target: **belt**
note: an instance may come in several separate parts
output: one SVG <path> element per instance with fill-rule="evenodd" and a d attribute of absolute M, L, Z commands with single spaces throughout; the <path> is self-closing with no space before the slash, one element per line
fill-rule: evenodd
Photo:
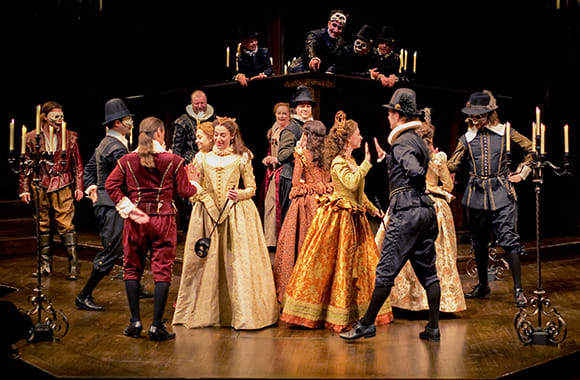
<path fill-rule="evenodd" d="M 405 191 L 415 190 L 414 189 L 412 186 L 401 186 L 403 187 L 399 187 L 391 191 L 389 195 L 389 199 L 390 199 L 395 195 Z"/>

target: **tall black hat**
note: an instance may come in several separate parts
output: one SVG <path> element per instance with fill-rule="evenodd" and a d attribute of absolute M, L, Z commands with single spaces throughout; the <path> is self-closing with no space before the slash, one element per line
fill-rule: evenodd
<path fill-rule="evenodd" d="M 395 111 L 396 111 L 406 116 L 414 117 L 418 117 L 422 115 L 422 112 L 418 110 L 416 100 L 416 95 L 415 91 L 409 88 L 398 88 L 393 94 L 389 103 L 382 106 Z"/>
<path fill-rule="evenodd" d="M 310 90 L 307 86 L 303 85 L 299 85 L 296 89 L 291 102 L 291 107 L 295 107 L 299 102 L 309 102 L 313 105 L 317 104 L 316 103 L 316 102 L 313 98 Z"/>
<path fill-rule="evenodd" d="M 485 90 L 481 92 L 476 92 L 471 95 L 466 105 L 462 110 L 462 112 L 468 115 L 479 115 L 491 112 L 498 108 L 495 98 L 489 91 Z"/>
<path fill-rule="evenodd" d="M 376 35 L 376 31 L 372 26 L 364 24 L 361 28 L 357 34 L 353 35 L 357 40 L 358 39 L 368 42 L 372 42 L 374 39 Z"/>
<path fill-rule="evenodd" d="M 391 27 L 386 26 L 382 26 L 380 30 L 376 39 L 377 43 L 385 42 L 394 45 L 395 43 L 395 36 L 394 29 Z"/>
<path fill-rule="evenodd" d="M 130 112 L 123 100 L 119 98 L 113 98 L 106 102 L 105 107 L 105 122 L 102 123 L 102 125 L 106 125 L 116 120 L 122 119 L 123 117 L 130 116 L 134 116 Z"/>

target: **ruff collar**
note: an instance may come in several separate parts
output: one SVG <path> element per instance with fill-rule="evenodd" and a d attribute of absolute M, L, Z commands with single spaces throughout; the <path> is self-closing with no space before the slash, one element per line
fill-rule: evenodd
<path fill-rule="evenodd" d="M 486 128 L 496 134 L 503 136 L 505 132 L 505 125 L 500 123 L 499 123 L 492 126 L 488 125 L 487 125 L 482 128 Z M 470 126 L 465 134 L 466 140 L 468 143 L 470 142 L 476 137 L 478 130 L 476 127 L 472 126 L 471 127 Z"/>
<path fill-rule="evenodd" d="M 413 130 L 417 128 L 421 125 L 421 121 L 410 121 L 412 122 L 405 123 L 398 126 L 391 131 L 388 137 L 388 144 L 393 145 L 395 141 L 401 133 L 402 133 L 408 130 L 413 129 Z"/>
<path fill-rule="evenodd" d="M 195 119 L 199 122 L 203 122 L 206 121 L 214 115 L 214 111 L 213 107 L 209 104 L 207 104 L 207 106 L 206 111 L 204 111 L 197 113 L 193 111 L 193 108 L 191 104 L 190 104 L 186 106 L 186 111 L 188 115 Z"/>

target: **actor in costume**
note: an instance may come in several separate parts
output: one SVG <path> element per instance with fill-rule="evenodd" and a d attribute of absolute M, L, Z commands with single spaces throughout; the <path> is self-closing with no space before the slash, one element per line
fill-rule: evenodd
<path fill-rule="evenodd" d="M 167 331 L 163 318 L 164 311 L 170 287 L 177 240 L 177 231 L 175 218 L 174 193 L 181 197 L 191 197 L 196 193 L 197 181 L 196 173 L 186 169 L 182 158 L 166 151 L 164 147 L 165 129 L 162 121 L 154 117 L 148 117 L 141 122 L 139 128 L 139 145 L 136 151 L 123 156 L 106 181 L 105 188 L 121 217 L 126 219 L 123 232 L 124 264 L 124 279 L 131 317 L 130 324 L 124 331 L 124 335 L 136 338 L 140 337 L 142 326 L 139 303 L 140 280 L 143 274 L 146 255 L 151 252 L 151 267 L 155 284 L 153 320 L 149 330 L 150 340 L 161 341 L 175 338 L 175 333 Z"/>
<path fill-rule="evenodd" d="M 330 14 L 327 27 L 310 31 L 306 34 L 305 43 L 305 47 L 300 57 L 294 61 L 289 69 L 290 72 L 303 72 L 307 71 L 318 72 L 327 72 L 330 67 L 336 63 L 336 59 L 339 51 L 346 43 L 341 35 L 346 25 L 348 14 L 341 10 L 333 10 Z"/>
<path fill-rule="evenodd" d="M 417 108 L 415 91 L 407 88 L 399 88 L 393 94 L 389 104 L 385 105 L 388 110 L 388 117 L 392 131 L 387 139 L 392 148 L 387 161 L 390 188 L 389 219 L 382 248 L 381 258 L 376 268 L 376 281 L 371 302 L 366 313 L 362 319 L 356 322 L 350 330 L 340 334 L 341 338 L 349 340 L 376 336 L 375 321 L 379 310 L 390 295 L 395 279 L 405 264 L 409 260 L 421 285 L 426 290 L 429 308 L 429 323 L 419 335 L 421 339 L 438 341 L 440 337 L 439 325 L 440 287 L 436 269 L 436 261 L 435 240 L 439 231 L 433 202 L 425 192 L 426 184 L 426 175 L 431 154 L 415 130 L 423 124 L 419 120 L 421 113 Z"/>
<path fill-rule="evenodd" d="M 133 116 L 122 99 L 114 98 L 105 103 L 105 120 L 103 125 L 107 126 L 107 134 L 100 142 L 84 170 L 84 181 L 86 188 L 86 193 L 93 203 L 94 214 L 99 227 L 99 233 L 103 248 L 94 258 L 92 272 L 87 282 L 75 299 L 75 303 L 78 308 L 91 311 L 98 311 L 103 310 L 102 306 L 94 303 L 92 293 L 102 279 L 110 273 L 116 263 L 123 255 L 122 237 L 124 221 L 118 213 L 113 202 L 105 190 L 105 181 L 116 166 L 119 159 L 128 153 L 128 142 L 126 138 L 133 128 Z"/>
<path fill-rule="evenodd" d="M 259 329 L 277 323 L 279 311 L 270 259 L 264 236 L 260 217 L 252 198 L 257 190 L 251 162 L 252 154 L 243 143 L 238 125 L 234 119 L 218 117 L 214 123 L 214 148 L 210 153 L 199 153 L 195 162 L 203 188 L 194 204 L 184 249 L 184 259 L 181 280 L 174 313 L 173 324 L 193 328 L 219 326 L 247 330 Z M 200 238 L 209 238 L 211 233 L 211 240 L 206 258 L 196 255 L 195 246 Z M 244 189 L 237 188 L 242 180 Z"/>
<path fill-rule="evenodd" d="M 267 131 L 268 147 L 268 154 L 262 161 L 266 168 L 263 184 L 260 194 L 260 208 L 262 212 L 263 220 L 264 234 L 266 241 L 268 247 L 276 247 L 281 224 L 281 206 L 279 196 L 279 190 L 280 174 L 282 170 L 282 166 L 278 160 L 278 151 L 280 144 L 280 133 L 290 124 L 290 112 L 288 103 L 277 103 L 274 107 L 274 112 L 276 120 L 272 127 Z"/>
<path fill-rule="evenodd" d="M 247 86 L 249 82 L 258 79 L 265 78 L 274 74 L 271 60 L 271 56 L 267 48 L 259 47 L 258 38 L 258 32 L 253 32 L 245 34 L 240 30 L 240 40 L 239 53 L 237 57 L 238 70 L 234 78 L 237 81 L 243 86 Z"/>
<path fill-rule="evenodd" d="M 531 170 L 529 166 L 532 159 L 532 142 L 512 128 L 510 135 L 511 147 L 518 147 L 526 154 L 522 163 L 514 173 L 510 172 L 506 150 L 506 126 L 499 121 L 496 109 L 498 108 L 496 101 L 491 92 L 483 91 L 471 94 L 467 105 L 461 111 L 467 115 L 468 131 L 459 140 L 456 149 L 448 163 L 449 170 L 453 173 L 459 170 L 462 165 L 468 165 L 470 174 L 462 201 L 467 210 L 468 221 L 478 272 L 479 282 L 472 291 L 466 294 L 466 298 L 487 298 L 491 292 L 488 283 L 488 245 L 492 228 L 498 245 L 504 249 L 506 259 L 512 272 L 515 302 L 518 307 L 525 307 L 527 303 L 521 281 L 520 253 L 521 247 L 515 224 L 515 217 L 517 197 L 513 184 L 525 179 Z"/>
<path fill-rule="evenodd" d="M 213 139 L 213 122 L 204 122 L 199 125 L 196 132 L 196 138 L 195 142 L 198 148 L 198 152 L 206 153 L 212 150 L 214 142 Z"/>
<path fill-rule="evenodd" d="M 457 240 L 452 212 L 448 204 L 456 197 L 450 193 L 453 189 L 453 181 L 447 167 L 447 155 L 443 152 L 435 150 L 433 146 L 434 127 L 427 119 L 420 127 L 416 129 L 416 133 L 422 138 L 431 154 L 426 177 L 426 192 L 433 201 L 437 217 L 439 232 L 435 242 L 437 274 L 440 280 L 441 296 L 440 311 L 449 313 L 462 311 L 466 309 L 466 304 L 461 281 L 457 267 Z M 390 297 L 391 305 L 402 309 L 416 311 L 429 309 L 426 292 L 417 278 L 409 260 L 396 278 Z M 385 233 L 384 226 L 388 225 L 390 219 L 386 216 L 377 233 L 375 240 L 378 247 L 382 247 Z M 429 113 L 429 109 L 424 111 Z"/>
<path fill-rule="evenodd" d="M 360 147 L 362 140 L 357 122 L 350 120 L 346 120 L 343 112 L 339 111 L 334 125 L 326 138 L 324 155 L 325 167 L 329 168 L 334 189 L 332 194 L 320 197 L 318 209 L 306 236 L 286 289 L 283 302 L 283 311 L 280 319 L 287 323 L 313 328 L 325 327 L 338 332 L 344 329 L 363 315 L 371 301 L 372 289 L 375 280 L 374 269 L 379 259 L 379 255 L 370 226 L 366 217 L 366 211 L 378 217 L 381 213 L 367 198 L 364 192 L 364 179 L 371 167 L 368 144 L 365 144 L 365 159 L 359 167 L 352 156 L 352 151 Z M 378 314 L 377 323 L 390 323 L 393 319 L 390 304 L 385 303 Z"/>
<path fill-rule="evenodd" d="M 353 43 L 345 46 L 339 51 L 336 64 L 332 65 L 329 71 L 338 74 L 348 75 L 366 78 L 371 78 L 371 70 L 376 60 L 375 56 L 375 52 L 372 45 L 376 34 L 374 29 L 369 25 L 364 25 L 354 37 L 356 39 Z"/>
<path fill-rule="evenodd" d="M 288 126 L 283 129 L 280 134 L 280 143 L 277 155 L 278 161 L 282 166 L 279 183 L 279 199 L 281 210 L 280 224 L 283 224 L 284 219 L 291 202 L 289 196 L 292 186 L 292 182 L 294 166 L 294 151 L 297 143 L 302 136 L 302 127 L 305 122 L 313 119 L 312 114 L 313 108 L 316 104 L 308 87 L 303 85 L 299 85 L 294 93 L 292 101 L 290 105 L 295 111 Z"/>
<path fill-rule="evenodd" d="M 274 275 L 278 299 L 281 303 L 285 290 L 306 235 L 317 210 L 317 200 L 319 196 L 332 193 L 334 187 L 330 182 L 330 174 L 323 164 L 324 139 L 326 135 L 326 128 L 322 122 L 312 120 L 304 123 L 302 137 L 294 152 L 295 162 L 290 198 L 292 201 L 280 232 L 274 263 Z"/>
<path fill-rule="evenodd" d="M 77 252 L 77 236 L 73 220 L 75 212 L 74 201 L 79 201 L 84 197 L 83 170 L 83 164 L 77 143 L 79 134 L 64 128 L 64 147 L 65 155 L 63 159 L 63 126 L 64 114 L 61 105 L 53 101 L 42 104 L 39 117 L 40 125 L 40 140 L 39 151 L 43 156 L 43 162 L 40 167 L 39 177 L 40 181 L 37 189 L 32 188 L 34 173 L 21 171 L 19 181 L 19 196 L 25 203 L 29 204 L 31 200 L 31 192 L 33 197 L 38 193 L 39 228 L 40 232 L 39 241 L 40 256 L 41 262 L 40 275 L 50 275 L 52 271 L 51 232 L 51 222 L 55 223 L 57 231 L 66 250 L 69 266 L 68 279 L 77 281 L 80 271 Z M 36 152 L 36 139 L 37 133 L 36 130 L 26 133 L 26 161 Z"/>
<path fill-rule="evenodd" d="M 384 25 L 379 32 L 379 34 L 376 40 L 377 45 L 374 56 L 374 63 L 372 63 L 371 78 L 379 81 L 383 87 L 393 87 L 398 80 L 398 72 L 400 65 L 400 55 L 394 52 L 395 41 L 393 29 Z"/>

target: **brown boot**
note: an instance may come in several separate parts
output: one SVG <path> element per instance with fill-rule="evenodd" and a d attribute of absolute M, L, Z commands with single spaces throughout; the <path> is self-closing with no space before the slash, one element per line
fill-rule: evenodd
<path fill-rule="evenodd" d="M 69 262 L 69 273 L 66 279 L 73 280 L 77 280 L 79 276 L 80 272 L 80 268 L 78 260 L 77 249 L 77 235 L 75 231 L 65 232 L 67 233 L 62 234 L 62 241 L 67 253 L 67 255 Z"/>
<path fill-rule="evenodd" d="M 49 276 L 52 272 L 52 262 L 51 241 L 51 237 L 50 233 L 42 233 L 39 235 L 39 239 L 38 243 L 40 252 L 40 274 L 44 276 Z M 38 277 L 38 270 L 33 273 L 33 277 Z"/>

